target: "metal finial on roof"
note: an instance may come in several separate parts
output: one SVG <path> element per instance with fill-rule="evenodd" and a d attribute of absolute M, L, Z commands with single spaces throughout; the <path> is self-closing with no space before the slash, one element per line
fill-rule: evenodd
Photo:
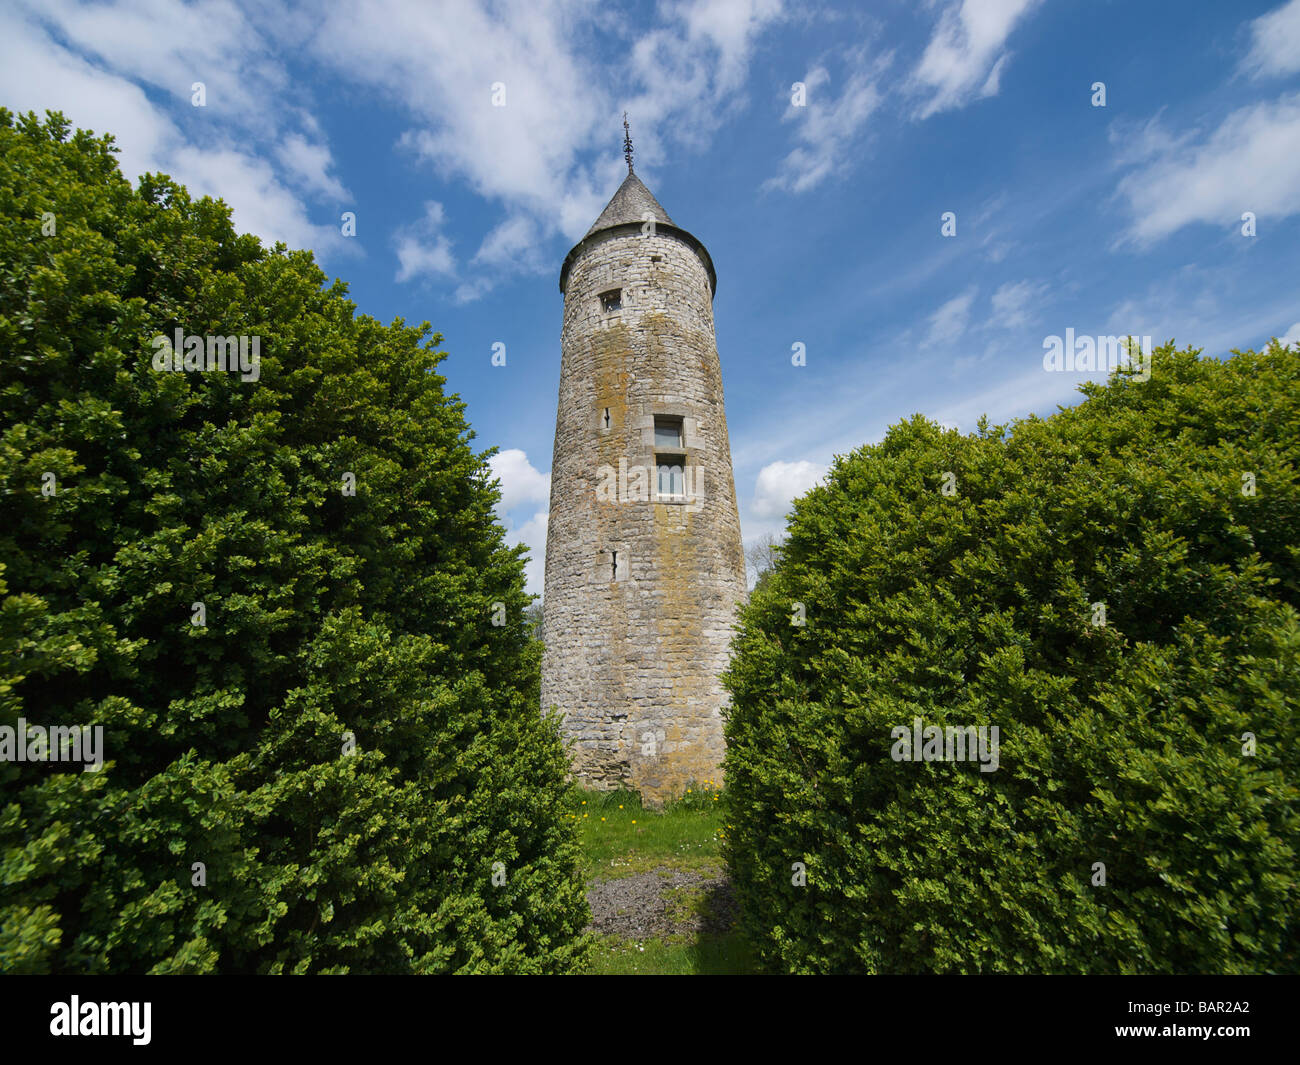
<path fill-rule="evenodd" d="M 629 174 L 633 172 L 633 147 L 630 135 L 630 131 L 626 112 L 624 112 L 623 119 L 623 126 L 625 131 L 624 146 L 624 153 L 628 168 Z"/>

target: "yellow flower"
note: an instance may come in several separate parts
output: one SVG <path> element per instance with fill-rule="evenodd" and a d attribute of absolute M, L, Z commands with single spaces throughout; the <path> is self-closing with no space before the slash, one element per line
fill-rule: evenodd
<path fill-rule="evenodd" d="M 619 804 L 619 809 L 623 809 L 624 808 L 623 804 Z"/>
<path fill-rule="evenodd" d="M 603 822 L 607 819 L 604 817 L 602 817 L 601 820 Z"/>
<path fill-rule="evenodd" d="M 633 819 L 631 823 L 634 824 L 636 824 L 637 823 L 635 819 Z"/>

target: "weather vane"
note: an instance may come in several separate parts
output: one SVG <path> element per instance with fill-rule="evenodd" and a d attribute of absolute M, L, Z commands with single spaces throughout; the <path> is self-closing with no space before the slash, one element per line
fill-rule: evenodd
<path fill-rule="evenodd" d="M 627 117 L 627 113 L 624 111 L 623 120 L 623 127 L 625 131 L 624 146 L 624 153 L 630 175 L 633 170 L 633 149 Z"/>

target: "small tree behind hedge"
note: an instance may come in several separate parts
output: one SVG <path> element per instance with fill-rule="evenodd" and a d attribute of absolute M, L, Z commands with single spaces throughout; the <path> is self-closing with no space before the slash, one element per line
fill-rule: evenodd
<path fill-rule="evenodd" d="M 727 849 L 748 932 L 769 967 L 794 972 L 1296 972 L 1298 934 L 1300 607 L 1300 356 L 1279 346 L 1217 362 L 1169 346 L 1156 350 L 1150 381 L 1122 371 L 1072 409 L 963 437 L 918 417 L 892 428 L 881 443 L 838 460 L 825 483 L 797 501 L 780 560 L 745 609 L 727 682 L 734 702 L 727 725 Z M 894 760 L 895 726 L 915 726 L 999 726 L 1001 759 L 992 773 L 975 762 Z"/>
<path fill-rule="evenodd" d="M 586 914 L 559 732 L 538 716 L 538 646 L 526 633 L 522 549 L 506 547 L 492 510 L 498 495 L 456 397 L 444 395 L 437 335 L 357 315 L 341 282 L 330 286 L 310 256 L 235 234 L 226 207 L 151 174 L 134 190 L 118 173 L 110 140 L 0 110 L 0 484 L 6 512 L 0 536 L 0 724 L 102 726 L 108 762 L 96 773 L 53 764 L 0 762 L 0 970 L 62 972 L 317 972 L 566 971 L 582 963 Z M 261 362 L 255 381 L 223 371 L 158 372 L 155 337 L 259 337 Z"/>

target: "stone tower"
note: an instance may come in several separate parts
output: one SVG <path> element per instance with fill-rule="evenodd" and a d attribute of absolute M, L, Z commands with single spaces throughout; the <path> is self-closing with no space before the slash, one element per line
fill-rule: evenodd
<path fill-rule="evenodd" d="M 721 712 L 727 698 L 717 676 L 726 668 L 735 610 L 745 595 L 745 571 L 712 310 L 716 278 L 710 254 L 696 237 L 676 225 L 633 171 L 628 141 L 628 176 L 583 239 L 567 254 L 559 277 L 564 300 L 561 376 L 552 471 L 544 598 L 545 644 L 541 690 L 543 708 L 561 710 L 576 777 L 592 788 L 633 787 L 654 805 L 682 793 L 690 781 L 719 780 L 724 746 Z"/>

